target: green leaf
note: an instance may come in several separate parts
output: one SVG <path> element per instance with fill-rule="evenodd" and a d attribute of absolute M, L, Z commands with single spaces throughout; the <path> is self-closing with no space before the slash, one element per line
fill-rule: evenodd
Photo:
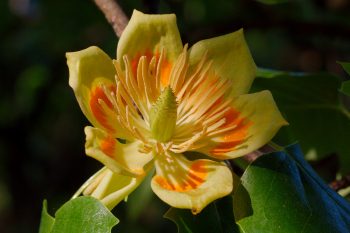
<path fill-rule="evenodd" d="M 338 62 L 349 75 L 350 75 L 350 62 Z"/>
<path fill-rule="evenodd" d="M 343 93 L 349 96 L 350 96 L 350 80 L 343 82 L 341 87 L 340 90 Z M 350 75 L 350 63 L 348 62 L 339 62 L 339 63 L 347 73 L 348 74 Z"/>
<path fill-rule="evenodd" d="M 343 82 L 340 89 L 341 92 L 349 96 L 350 96 L 350 80 Z"/>
<path fill-rule="evenodd" d="M 350 172 L 350 146 L 349 142 L 350 134 L 350 113 L 339 100 L 339 92 L 340 80 L 335 76 L 328 74 L 316 74 L 294 73 L 283 72 L 279 71 L 275 72 L 270 70 L 260 70 L 258 73 L 261 78 L 257 78 L 254 82 L 252 90 L 257 91 L 267 89 L 271 91 L 278 106 L 282 113 L 290 124 L 288 127 L 284 127 L 276 139 L 279 144 L 289 144 L 298 140 L 306 154 L 307 159 L 320 159 L 332 153 L 337 153 L 339 157 L 342 172 Z"/>
<path fill-rule="evenodd" d="M 255 0 L 261 3 L 270 5 L 284 3 L 288 2 L 290 0 Z"/>
<path fill-rule="evenodd" d="M 78 197 L 78 198 L 71 200 L 66 203 L 57 211 L 55 215 L 55 219 L 48 215 L 46 208 L 46 203 L 44 202 L 43 214 L 42 221 L 40 227 L 40 233 L 60 233 L 64 232 L 85 233 L 110 233 L 113 226 L 117 224 L 119 220 L 99 201 L 97 199 L 90 197 Z"/>
<path fill-rule="evenodd" d="M 47 202 L 45 199 L 43 202 L 43 207 L 41 215 L 41 221 L 39 231 L 39 233 L 50 233 L 54 224 L 55 220 L 47 211 Z"/>
<path fill-rule="evenodd" d="M 234 218 L 232 208 L 232 198 L 228 196 L 212 203 L 205 208 L 201 213 L 197 215 L 193 215 L 190 210 L 171 208 L 168 211 L 164 216 L 172 221 L 177 225 L 178 229 L 178 233 L 235 233 L 239 233 L 237 226 L 234 221 Z"/>
<path fill-rule="evenodd" d="M 350 204 L 344 199 L 330 188 L 321 180 L 304 159 L 301 151 L 299 145 L 294 145 L 289 147 L 284 151 L 272 153 L 259 158 L 249 166 L 241 178 L 241 184 L 234 194 L 234 212 L 237 223 L 243 232 L 256 233 L 296 233 L 300 232 L 315 233 L 346 233 L 350 227 Z"/>

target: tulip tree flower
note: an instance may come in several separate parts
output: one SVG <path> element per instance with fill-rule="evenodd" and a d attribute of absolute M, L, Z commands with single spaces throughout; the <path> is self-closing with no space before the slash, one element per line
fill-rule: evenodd
<path fill-rule="evenodd" d="M 255 76 L 256 68 L 243 36 L 243 29 L 223 36 L 201 41 L 189 48 L 182 44 L 176 22 L 176 18 L 174 14 L 158 15 L 147 15 L 135 10 L 118 43 L 116 60 L 112 60 L 99 47 L 90 47 L 82 51 L 67 53 L 69 72 L 69 83 L 73 90 L 83 112 L 94 127 L 85 127 L 86 141 L 86 154 L 102 162 L 106 166 L 93 176 L 80 190 L 86 195 L 90 195 L 101 200 L 107 207 L 111 209 L 133 191 L 145 177 L 147 173 L 155 171 L 151 184 L 152 190 L 159 198 L 173 207 L 191 209 L 194 214 L 198 213 L 211 202 L 231 193 L 235 184 L 232 172 L 223 161 L 239 157 L 251 152 L 268 143 L 280 128 L 287 124 L 281 115 L 269 91 L 247 94 Z M 195 151 L 203 157 L 190 160 L 187 153 Z"/>

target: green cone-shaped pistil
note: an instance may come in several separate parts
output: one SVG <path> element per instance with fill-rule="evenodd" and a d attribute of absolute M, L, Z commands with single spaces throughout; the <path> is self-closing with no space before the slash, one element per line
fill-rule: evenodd
<path fill-rule="evenodd" d="M 174 132 L 176 124 L 177 116 L 177 107 L 176 98 L 171 88 L 167 86 L 158 98 L 156 102 L 152 107 L 150 113 L 150 124 L 152 136 L 155 139 L 160 142 L 168 142 L 171 138 Z"/>

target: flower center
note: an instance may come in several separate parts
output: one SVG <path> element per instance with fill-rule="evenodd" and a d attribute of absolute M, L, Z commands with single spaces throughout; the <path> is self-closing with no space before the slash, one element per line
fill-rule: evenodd
<path fill-rule="evenodd" d="M 151 133 L 153 138 L 160 142 L 168 142 L 172 137 L 175 129 L 177 117 L 177 107 L 176 98 L 171 88 L 170 87 L 166 87 L 158 98 L 156 102 L 152 107 L 150 111 L 150 125 Z"/>
<path fill-rule="evenodd" d="M 127 136 L 143 141 L 143 147 L 139 150 L 148 154 L 153 148 L 160 152 L 169 151 L 176 153 L 182 153 L 189 150 L 196 150 L 206 146 L 207 142 L 206 138 L 214 138 L 235 131 L 240 122 L 235 110 L 230 105 L 232 100 L 224 98 L 232 84 L 230 80 L 220 78 L 212 67 L 212 62 L 205 54 L 196 65 L 191 68 L 186 44 L 183 51 L 174 62 L 168 60 L 164 49 L 150 55 L 132 57 L 131 59 L 126 55 L 119 61 L 113 60 L 116 69 L 115 84 L 110 88 L 103 84 L 99 87 L 102 92 L 95 97 L 102 111 L 110 116 L 109 125 L 116 121 L 120 123 L 121 130 L 125 131 Z M 100 117 L 104 123 L 104 118 Z"/>

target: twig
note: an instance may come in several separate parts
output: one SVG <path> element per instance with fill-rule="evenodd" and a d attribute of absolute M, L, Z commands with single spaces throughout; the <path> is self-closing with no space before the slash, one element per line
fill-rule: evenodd
<path fill-rule="evenodd" d="M 282 150 L 283 148 L 272 142 L 269 142 L 269 143 L 265 145 L 257 150 L 245 155 L 243 158 L 245 160 L 250 163 L 254 162 L 256 159 L 265 154 L 267 154 L 273 152 Z"/>
<path fill-rule="evenodd" d="M 244 157 L 243 155 L 243 159 L 247 161 L 248 163 L 252 163 L 253 162 L 258 158 L 264 154 L 265 153 L 263 153 L 258 150 L 257 150 L 255 151 L 254 151 L 245 155 Z"/>
<path fill-rule="evenodd" d="M 105 16 L 108 22 L 110 23 L 114 30 L 117 36 L 120 37 L 123 31 L 128 23 L 128 19 L 127 17 L 121 8 L 116 1 L 117 0 L 94 0 L 95 3 L 103 13 Z"/>

